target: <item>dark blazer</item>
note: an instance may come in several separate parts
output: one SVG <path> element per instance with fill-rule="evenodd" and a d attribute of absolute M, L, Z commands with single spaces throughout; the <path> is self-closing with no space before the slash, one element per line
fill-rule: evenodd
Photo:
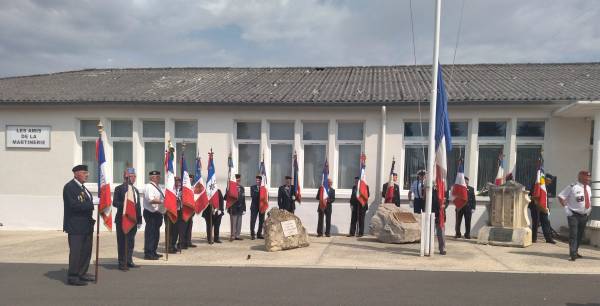
<path fill-rule="evenodd" d="M 332 204 L 335 200 L 335 189 L 332 187 L 329 188 L 327 203 L 327 207 L 325 208 L 325 212 L 327 213 L 331 213 L 332 209 Z M 321 190 L 319 187 L 316 197 L 317 200 L 320 200 Z M 318 205 L 317 210 L 318 213 L 320 211 L 320 207 Z"/>
<path fill-rule="evenodd" d="M 125 200 L 127 189 L 128 189 L 126 183 L 123 183 L 115 188 L 113 198 L 112 206 L 118 209 L 115 218 L 115 223 L 120 224 L 122 220 L 123 208 L 123 204 Z M 134 186 L 132 186 L 135 194 L 135 198 L 136 204 L 135 202 L 137 220 L 137 224 L 142 224 L 142 218 L 140 200 L 140 195 L 138 189 Z"/>
<path fill-rule="evenodd" d="M 467 206 L 472 210 L 476 209 L 476 199 L 475 195 L 474 188 L 470 186 L 467 186 L 468 196 L 468 200 L 466 206 Z"/>
<path fill-rule="evenodd" d="M 291 212 L 295 211 L 295 202 L 293 199 L 293 194 L 294 186 L 290 185 L 289 189 L 289 193 L 285 191 L 287 186 L 283 185 L 279 187 L 278 192 L 278 205 L 279 209 L 283 209 Z"/>
<path fill-rule="evenodd" d="M 219 205 L 219 210 L 224 211 L 224 197 L 220 189 L 217 190 L 218 195 Z M 214 210 L 211 210 L 212 203 L 211 205 L 209 202 L 209 207 L 206 208 L 202 213 L 202 217 L 208 220 L 208 216 L 209 217 L 211 212 L 215 213 L 214 212 Z"/>
<path fill-rule="evenodd" d="M 434 188 L 432 191 L 432 212 L 435 213 L 436 219 L 436 224 L 440 223 L 439 222 L 440 216 L 440 207 L 438 197 L 436 196 L 437 190 Z M 447 205 L 444 205 L 444 222 L 446 219 L 446 211 Z"/>
<path fill-rule="evenodd" d="M 357 207 L 361 207 L 361 205 L 357 197 L 357 187 L 355 184 L 352 189 L 351 197 L 350 199 L 350 203 L 351 207 L 355 208 Z M 368 204 L 367 202 L 363 208 L 363 209 L 368 210 Z M 370 196 L 370 193 L 368 185 L 367 186 L 367 195 Z"/>
<path fill-rule="evenodd" d="M 394 190 L 393 203 L 397 206 L 401 205 L 400 204 L 400 195 L 399 186 L 398 184 L 394 184 Z M 382 192 L 382 197 L 385 201 L 385 197 L 388 186 L 388 182 L 383 185 Z"/>
<path fill-rule="evenodd" d="M 229 214 L 240 215 L 244 212 L 246 211 L 246 205 L 245 192 L 244 187 L 238 184 L 238 198 L 236 202 L 232 204 L 228 211 Z"/>
<path fill-rule="evenodd" d="M 63 192 L 64 213 L 63 224 L 63 230 L 69 234 L 80 235 L 91 234 L 94 230 L 93 228 L 95 221 L 92 217 L 94 209 L 93 200 L 93 196 L 87 195 L 85 187 L 79 186 L 73 179 L 64 185 Z"/>
<path fill-rule="evenodd" d="M 253 211 L 259 211 L 260 203 L 260 190 L 258 185 L 253 185 L 250 187 L 251 197 L 251 201 L 250 210 Z"/>

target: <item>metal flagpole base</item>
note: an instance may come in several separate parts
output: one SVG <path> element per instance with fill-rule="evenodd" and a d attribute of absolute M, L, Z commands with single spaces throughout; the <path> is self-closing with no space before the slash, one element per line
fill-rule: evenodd
<path fill-rule="evenodd" d="M 435 214 L 431 213 L 430 214 L 430 218 L 429 239 L 429 256 L 432 257 L 434 256 L 435 250 L 435 237 L 434 239 L 435 231 Z"/>
<path fill-rule="evenodd" d="M 426 255 L 425 252 L 426 239 L 427 235 L 426 236 L 427 221 L 426 223 L 427 218 L 426 218 L 424 213 L 421 213 L 421 224 L 420 249 L 420 256 L 422 257 Z"/>

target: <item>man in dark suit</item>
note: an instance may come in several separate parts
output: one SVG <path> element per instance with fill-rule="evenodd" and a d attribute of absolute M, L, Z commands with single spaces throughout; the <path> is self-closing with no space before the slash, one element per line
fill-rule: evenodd
<path fill-rule="evenodd" d="M 127 168 L 124 178 L 124 182 L 115 188 L 112 205 L 118 209 L 115 218 L 118 253 L 118 268 L 122 271 L 126 271 L 130 268 L 138 268 L 139 266 L 133 263 L 132 255 L 133 253 L 135 241 L 135 237 L 137 230 L 142 224 L 142 219 L 140 199 L 140 195 L 138 189 L 134 186 L 136 179 L 135 168 Z M 131 228 L 127 234 L 125 234 L 122 227 L 122 223 L 124 204 L 127 198 L 127 192 L 130 187 L 133 191 L 133 199 L 134 197 L 137 224 Z M 126 254 L 128 258 L 124 258 Z"/>
<path fill-rule="evenodd" d="M 328 178 L 329 189 L 328 193 L 328 197 L 326 200 L 326 206 L 323 208 L 319 205 L 317 210 L 318 214 L 317 237 L 323 237 L 323 220 L 325 216 L 325 236 L 330 237 L 331 220 L 332 208 L 332 204 L 335 200 L 335 190 L 332 186 L 332 180 Z M 316 195 L 316 199 L 319 200 L 321 196 L 322 189 L 320 188 Z"/>
<path fill-rule="evenodd" d="M 220 226 L 222 217 L 224 214 L 224 198 L 222 193 L 220 189 L 217 189 L 217 195 L 219 202 L 219 209 L 214 209 L 211 203 L 202 213 L 202 216 L 205 220 L 207 232 L 207 239 L 209 244 L 218 243 L 222 243 L 219 236 Z M 212 229 L 211 226 L 211 218 L 212 220 Z"/>
<path fill-rule="evenodd" d="M 244 240 L 240 237 L 241 233 L 242 216 L 246 213 L 246 203 L 244 187 L 241 184 L 241 175 L 236 173 L 235 177 L 237 185 L 238 198 L 227 210 L 230 216 L 230 241 L 237 240 Z"/>
<path fill-rule="evenodd" d="M 465 180 L 467 187 L 468 198 L 467 202 L 461 209 L 456 211 L 455 238 L 461 238 L 461 224 L 464 216 L 465 222 L 465 234 L 463 238 L 470 239 L 471 221 L 472 214 L 476 208 L 476 200 L 473 186 L 469 186 L 469 178 L 465 176 Z"/>
<path fill-rule="evenodd" d="M 293 198 L 293 187 L 291 183 L 292 178 L 289 176 L 285 176 L 286 181 L 284 185 L 280 186 L 278 190 L 278 205 L 279 209 L 287 210 L 293 214 L 295 210 L 295 202 Z"/>
<path fill-rule="evenodd" d="M 86 274 L 88 269 L 92 251 L 92 237 L 94 230 L 93 228 L 95 221 L 92 217 L 94 209 L 92 194 L 84 185 L 88 178 L 88 167 L 85 165 L 78 165 L 71 169 L 75 178 L 64 185 L 63 192 L 64 213 L 63 226 L 63 231 L 68 233 L 69 255 L 68 285 L 81 286 L 87 285 L 87 281 L 93 281 L 94 277 L 90 275 Z"/>
<path fill-rule="evenodd" d="M 360 203 L 357 197 L 357 189 L 359 178 L 360 177 L 356 176 L 350 200 L 351 212 L 351 224 L 349 233 L 348 237 L 356 236 L 355 235 L 358 225 L 358 233 L 357 237 L 362 237 L 364 234 L 364 226 L 365 216 L 368 209 L 368 202 L 363 207 Z M 367 197 L 371 196 L 367 185 Z"/>
<path fill-rule="evenodd" d="M 446 206 L 445 204 L 443 208 L 444 223 L 440 219 L 442 210 L 441 209 L 439 200 L 437 196 L 437 186 L 434 185 L 432 192 L 432 211 L 435 215 L 435 232 L 437 237 L 440 255 L 446 255 L 445 236 L 445 229 L 442 225 L 442 222 L 445 226 Z"/>
<path fill-rule="evenodd" d="M 254 240 L 256 236 L 259 239 L 264 239 L 263 234 L 263 225 L 265 217 L 265 213 L 260 213 L 260 187 L 262 183 L 262 176 L 256 176 L 256 184 L 250 187 L 251 195 L 251 205 L 250 209 L 251 213 L 250 225 L 251 239 Z M 259 221 L 258 229 L 255 237 L 255 228 L 257 216 Z"/>
<path fill-rule="evenodd" d="M 397 173 L 393 173 L 393 177 L 394 187 L 392 202 L 393 203 L 398 207 L 400 207 L 400 191 L 399 186 L 397 183 Z M 384 200 L 384 202 L 388 202 L 385 199 L 388 188 L 388 184 L 387 182 L 383 185 L 382 192 L 382 197 Z"/>

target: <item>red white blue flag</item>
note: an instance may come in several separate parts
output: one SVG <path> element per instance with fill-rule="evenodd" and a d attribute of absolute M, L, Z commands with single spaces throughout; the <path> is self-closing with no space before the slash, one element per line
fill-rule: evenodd
<path fill-rule="evenodd" d="M 443 229 L 445 220 L 444 210 L 446 190 L 447 162 L 446 157 L 448 152 L 452 150 L 450 124 L 448 117 L 448 111 L 447 106 L 448 98 L 445 89 L 441 66 L 438 62 L 437 98 L 436 105 L 436 117 L 435 140 L 435 180 L 437 188 L 437 195 L 432 195 L 437 197 L 439 205 L 439 224 Z"/>
<path fill-rule="evenodd" d="M 207 185 L 207 196 L 211 205 L 215 209 L 219 209 L 219 193 L 217 192 L 218 188 L 216 180 L 215 168 L 214 163 L 213 157 L 214 153 L 211 151 L 209 154 L 208 168 Z"/>
<path fill-rule="evenodd" d="M 298 155 L 294 154 L 293 159 L 293 183 L 294 191 L 293 189 L 294 196 L 296 201 L 300 203 L 301 201 L 301 190 L 298 175 L 299 168 L 298 165 L 297 156 Z"/>
<path fill-rule="evenodd" d="M 181 197 L 182 203 L 182 219 L 186 222 L 194 215 L 195 207 L 194 194 L 186 162 L 184 153 L 182 151 L 181 160 L 181 168 L 182 190 Z"/>
<path fill-rule="evenodd" d="M 169 146 L 166 152 L 165 157 L 165 170 L 166 174 L 165 181 L 165 197 L 164 204 L 166 211 L 166 213 L 170 220 L 174 223 L 177 221 L 177 198 L 175 188 L 174 160 L 174 150 L 173 146 L 169 142 Z"/>
<path fill-rule="evenodd" d="M 468 191 L 464 173 L 464 164 L 463 159 L 459 160 L 459 165 L 454 185 L 453 184 L 451 196 L 457 210 L 462 209 L 468 201 Z"/>
<path fill-rule="evenodd" d="M 264 157 L 262 162 L 261 160 L 260 167 L 260 174 L 262 178 L 261 182 L 261 186 L 259 188 L 259 211 L 261 214 L 266 212 L 269 206 L 269 197 L 267 187 L 267 179 L 266 168 L 264 162 Z"/>
<path fill-rule="evenodd" d="M 322 183 L 319 190 L 320 195 L 319 200 L 319 208 L 324 211 L 327 206 L 328 195 L 330 186 L 329 185 L 329 170 L 328 161 L 326 158 L 325 161 L 323 168 L 322 179 Z"/>
<path fill-rule="evenodd" d="M 361 206 L 365 206 L 368 202 L 369 196 L 368 186 L 366 180 L 366 170 L 365 172 L 366 164 L 366 155 L 362 153 L 360 160 L 360 176 L 357 185 L 357 198 L 361 205 Z"/>
<path fill-rule="evenodd" d="M 106 176 L 108 164 L 106 161 L 103 145 L 103 141 L 100 135 L 96 143 L 96 157 L 98 165 L 98 185 L 99 203 L 98 208 L 104 224 L 106 228 L 112 231 L 112 217 L 111 194 L 110 185 L 107 180 Z"/>
<path fill-rule="evenodd" d="M 499 186 L 503 184 L 505 180 L 504 167 L 504 160 L 503 155 L 500 155 L 498 159 L 498 169 L 497 174 L 495 180 L 495 185 Z"/>
<path fill-rule="evenodd" d="M 198 215 L 207 207 L 209 202 L 205 186 L 203 181 L 202 174 L 202 169 L 201 171 L 202 166 L 200 157 L 196 157 L 196 165 L 195 176 L 194 189 L 195 211 Z"/>

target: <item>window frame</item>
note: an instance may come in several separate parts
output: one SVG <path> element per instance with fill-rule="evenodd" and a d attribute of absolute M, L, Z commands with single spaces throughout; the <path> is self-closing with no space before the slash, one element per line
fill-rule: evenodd
<path fill-rule="evenodd" d="M 93 121 L 97 122 L 102 122 L 104 123 L 102 119 L 98 118 L 78 118 L 79 128 L 77 131 L 78 141 L 81 150 L 80 154 L 80 160 L 83 164 L 83 142 L 91 142 L 95 143 L 98 139 L 98 135 L 94 136 L 81 136 L 81 129 L 82 121 Z M 85 183 L 86 187 L 92 191 L 97 191 L 97 177 L 95 181 L 89 180 Z M 105 128 L 104 130 L 105 136 L 109 136 L 108 135 Z M 112 170 L 108 170 L 111 172 L 106 174 L 112 176 Z M 87 165 L 95 168 L 97 165 Z M 105 146 L 105 154 L 106 152 L 106 144 Z M 110 140 L 105 142 L 110 143 Z M 97 176 L 100 173 L 96 173 Z M 94 171 L 98 172 L 98 170 Z"/>
<path fill-rule="evenodd" d="M 273 152 L 272 149 L 272 145 L 287 145 L 291 146 L 292 150 L 292 156 L 289 161 L 291 162 L 296 149 L 294 145 L 294 139 L 296 131 L 295 122 L 292 120 L 267 120 L 267 144 L 269 151 L 270 156 L 270 160 L 269 167 L 267 167 L 268 175 L 270 179 L 268 180 L 267 184 L 269 188 L 277 188 L 279 187 L 278 183 L 274 186 L 272 185 L 274 182 L 279 182 L 284 178 L 280 178 L 276 181 L 272 178 L 273 164 L 272 156 Z M 271 123 L 287 123 L 292 125 L 292 138 L 288 140 L 284 139 L 271 139 Z M 260 155 L 259 158 L 260 161 Z"/>
<path fill-rule="evenodd" d="M 335 158 L 336 166 L 335 168 L 336 170 L 334 174 L 332 170 L 331 163 L 330 161 L 330 177 L 336 178 L 333 181 L 334 188 L 338 188 L 341 190 L 351 190 L 353 187 L 347 188 L 341 188 L 339 183 L 339 176 L 341 173 L 339 161 L 340 161 L 340 146 L 349 145 L 360 145 L 361 154 L 365 153 L 365 136 L 366 122 L 363 120 L 336 120 L 335 127 L 335 141 L 336 153 Z M 349 123 L 358 123 L 362 124 L 362 140 L 341 140 L 338 138 L 339 134 L 339 128 L 340 124 Z M 357 159 L 357 164 L 359 161 Z"/>
<path fill-rule="evenodd" d="M 240 169 L 240 152 L 239 148 L 241 144 L 258 145 L 259 151 L 259 164 L 255 166 L 258 171 L 260 163 L 264 158 L 264 146 L 262 142 L 263 127 L 261 119 L 256 120 L 252 119 L 250 120 L 238 119 L 234 119 L 233 126 L 233 140 L 235 148 L 235 154 L 234 161 L 235 169 Z M 238 139 L 238 123 L 258 123 L 259 128 L 258 139 Z M 270 185 L 271 178 L 270 177 L 270 173 L 267 173 L 267 184 Z M 267 171 L 270 171 L 269 165 L 265 165 Z M 245 191 L 249 193 L 249 189 Z M 251 186 L 246 186 L 247 189 Z"/>
<path fill-rule="evenodd" d="M 141 119 L 141 145 L 143 152 L 142 157 L 143 155 L 143 164 L 145 168 L 146 162 L 146 143 L 162 143 L 166 150 L 167 123 L 165 119 Z M 163 138 L 153 137 L 145 137 L 143 133 L 144 129 L 145 122 L 163 122 Z M 145 169 L 144 175 L 140 177 L 138 173 L 138 182 L 141 178 L 145 184 L 146 180 L 147 173 L 152 169 Z M 161 169 L 161 173 L 162 171 L 164 169 Z M 162 184 L 162 179 L 161 182 Z"/>
<path fill-rule="evenodd" d="M 330 157 L 329 156 L 329 139 L 330 121 L 326 120 L 301 120 L 302 133 L 300 135 L 300 140 L 303 159 L 302 164 L 302 177 L 303 175 L 302 183 L 302 187 L 306 186 L 305 185 L 305 178 L 306 172 L 304 168 L 306 159 L 305 148 L 306 145 L 324 145 L 325 147 L 326 158 Z M 326 139 L 322 140 L 305 140 L 303 136 L 304 128 L 304 124 L 310 124 L 313 123 L 326 123 Z M 307 188 L 303 188 L 308 191 L 312 191 L 316 192 L 319 187 L 315 188 L 311 188 L 305 187 Z M 336 134 L 336 140 L 337 138 L 337 132 Z M 330 169 L 331 171 L 331 164 Z"/>

